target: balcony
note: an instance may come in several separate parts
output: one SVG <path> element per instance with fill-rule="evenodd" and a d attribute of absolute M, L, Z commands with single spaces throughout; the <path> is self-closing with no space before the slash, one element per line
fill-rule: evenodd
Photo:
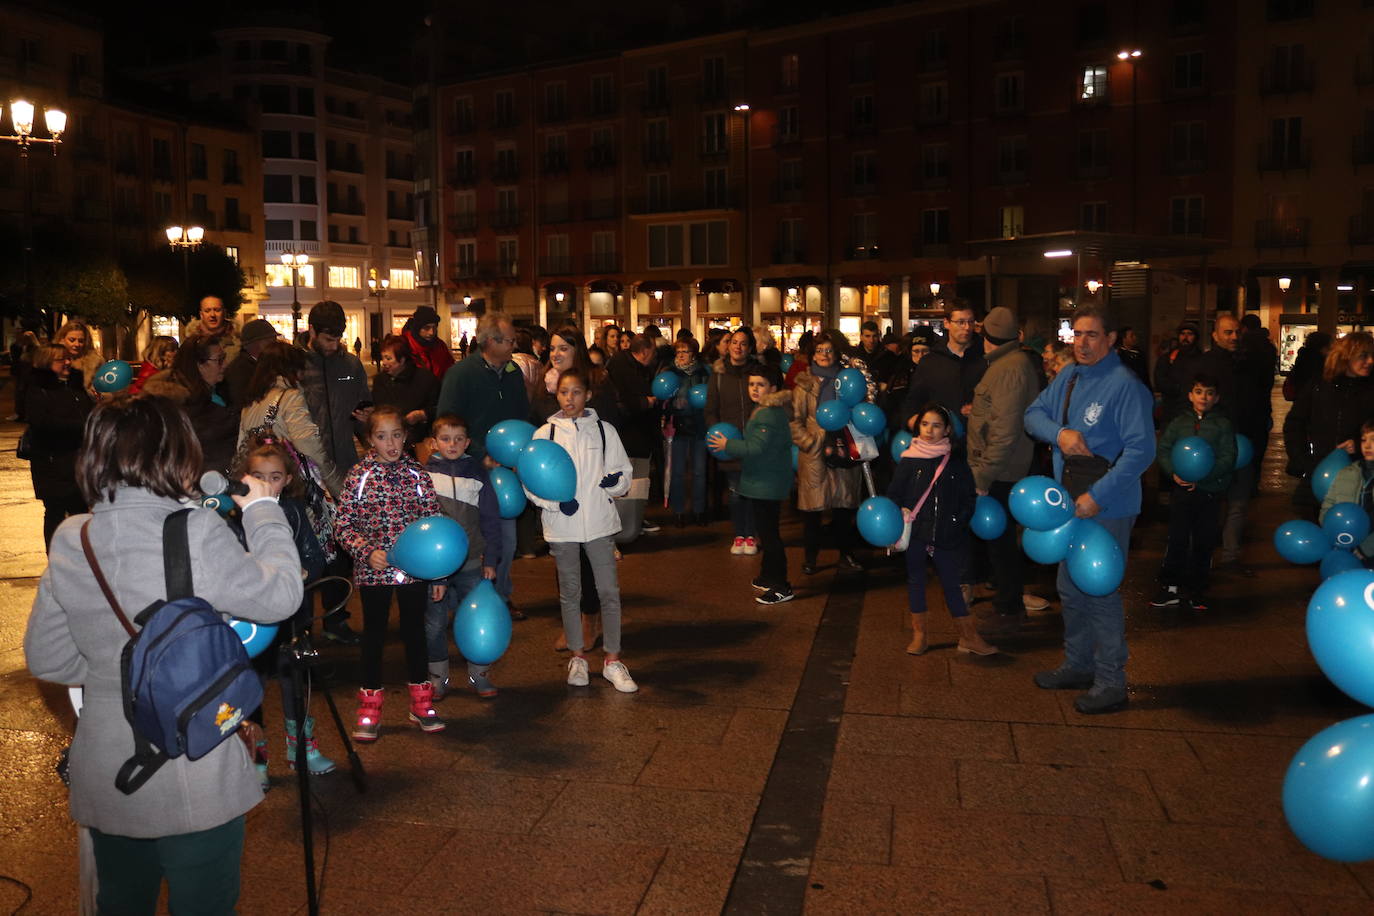
<path fill-rule="evenodd" d="M 878 125 L 875 117 L 865 117 L 863 118 L 851 118 L 847 132 L 849 137 L 857 137 L 872 136 L 878 134 Z"/>
<path fill-rule="evenodd" d="M 447 183 L 452 187 L 459 188 L 472 187 L 477 183 L 479 171 L 475 165 L 470 167 L 450 168 L 447 173 Z"/>
<path fill-rule="evenodd" d="M 799 93 L 799 80 L 795 75 L 788 78 L 779 77 L 775 80 L 774 87 L 774 93 L 777 95 L 791 95 Z"/>
<path fill-rule="evenodd" d="M 451 269 L 451 275 L 452 279 L 459 281 L 475 279 L 479 276 L 477 262 L 469 261 L 458 261 Z"/>
<path fill-rule="evenodd" d="M 710 161 L 724 160 L 729 158 L 729 146 L 727 137 L 723 135 L 706 135 L 701 138 L 700 149 L 700 159 Z"/>
<path fill-rule="evenodd" d="M 672 159 L 672 149 L 670 143 L 656 142 L 650 142 L 645 145 L 642 152 L 644 165 L 665 165 L 670 163 Z"/>
<path fill-rule="evenodd" d="M 1352 164 L 1357 167 L 1363 165 L 1374 164 L 1374 133 L 1366 132 L 1353 136 L 1352 141 Z"/>
<path fill-rule="evenodd" d="M 203 210 L 201 211 L 194 211 L 189 214 L 189 225 L 195 225 L 200 226 L 207 230 L 214 230 L 219 228 L 216 214 L 212 212 Z"/>
<path fill-rule="evenodd" d="M 586 113 L 588 118 L 599 118 L 615 116 L 618 112 L 618 98 L 613 94 L 609 96 L 592 96 L 587 104 Z"/>
<path fill-rule="evenodd" d="M 587 201 L 583 205 L 583 219 L 590 221 L 609 220 L 619 218 L 619 208 L 614 198 L 607 198 Z"/>
<path fill-rule="evenodd" d="M 518 181 L 520 176 L 520 170 L 518 164 L 512 160 L 498 160 L 492 168 L 492 181 L 499 183 L 510 183 Z"/>
<path fill-rule="evenodd" d="M 615 252 L 594 252 L 583 257 L 584 272 L 588 274 L 613 274 L 621 272 L 619 254 Z"/>
<path fill-rule="evenodd" d="M 1075 174 L 1079 180 L 1099 180 L 1111 177 L 1111 163 L 1085 163 L 1081 162 L 1076 167 Z"/>
<path fill-rule="evenodd" d="M 855 197 L 864 197 L 876 195 L 878 192 L 878 185 L 876 176 L 869 175 L 861 179 L 852 179 L 849 185 L 849 195 Z"/>
<path fill-rule="evenodd" d="M 1194 152 L 1183 155 L 1176 154 L 1171 150 L 1166 149 L 1163 166 L 1164 174 L 1177 176 L 1181 175 L 1200 174 L 1206 171 L 1207 166 L 1206 154 Z"/>
<path fill-rule="evenodd" d="M 451 136 L 463 136 L 473 134 L 476 130 L 476 119 L 469 115 L 467 116 L 450 116 L 447 122 L 448 134 Z"/>
<path fill-rule="evenodd" d="M 415 174 L 413 168 L 405 168 L 399 167 L 387 168 L 385 176 L 388 181 L 414 182 L 415 178 Z"/>
<path fill-rule="evenodd" d="M 587 148 L 585 156 L 585 165 L 588 170 L 598 170 L 614 168 L 617 162 L 617 154 L 614 146 L 606 145 L 598 145 Z"/>
<path fill-rule="evenodd" d="M 914 247 L 914 253 L 917 258 L 942 259 L 950 257 L 951 247 L 948 241 L 931 241 L 927 242 L 917 238 Z"/>
<path fill-rule="evenodd" d="M 241 172 L 237 169 L 226 169 L 222 171 L 222 178 L 221 183 L 225 185 L 239 185 L 243 184 Z"/>
<path fill-rule="evenodd" d="M 502 130 L 506 130 L 514 128 L 518 126 L 520 120 L 518 114 L 514 110 L 502 109 L 494 109 L 491 114 L 490 119 L 490 125 L 493 129 Z"/>
<path fill-rule="evenodd" d="M 519 274 L 519 262 L 516 260 L 507 260 L 503 259 L 495 262 L 495 276 L 499 278 L 510 279 L 516 278 Z"/>
<path fill-rule="evenodd" d="M 1366 212 L 1350 216 L 1349 222 L 1349 244 L 1354 245 L 1374 245 L 1374 213 Z"/>
<path fill-rule="evenodd" d="M 326 158 L 326 168 L 331 171 L 359 174 L 365 173 L 365 167 L 360 157 L 330 156 Z"/>
<path fill-rule="evenodd" d="M 69 94 L 76 96 L 82 96 L 92 98 L 99 98 L 103 96 L 103 83 L 101 77 L 77 73 L 72 73 L 69 78 Z"/>
<path fill-rule="evenodd" d="M 914 122 L 916 127 L 931 127 L 949 124 L 950 114 L 947 106 L 938 108 L 919 108 L 914 115 Z"/>
<path fill-rule="evenodd" d="M 569 161 L 566 151 L 551 153 L 545 153 L 541 160 L 541 168 L 542 174 L 547 175 L 566 174 L 569 170 Z"/>
<path fill-rule="evenodd" d="M 1260 250 L 1269 249 L 1306 249 L 1309 242 L 1310 219 L 1304 218 L 1280 219 L 1257 220 L 1255 228 L 1255 247 Z"/>
<path fill-rule="evenodd" d="M 523 223 L 524 215 L 520 207 L 493 210 L 491 214 L 490 221 L 492 228 L 499 230 L 510 229 L 518 227 Z"/>
<path fill-rule="evenodd" d="M 1309 140 L 1297 144 L 1289 143 L 1280 145 L 1276 144 L 1261 144 L 1258 156 L 1258 168 L 1260 172 L 1310 171 L 1311 161 L 1311 145 Z"/>
<path fill-rule="evenodd" d="M 1172 218 L 1165 221 L 1165 235 L 1172 236 L 1205 237 L 1206 231 L 1205 218 L 1200 216 Z"/>
<path fill-rule="evenodd" d="M 671 109 L 671 94 L 666 88 L 661 90 L 647 90 L 642 93 L 641 100 L 641 111 L 646 114 L 664 113 Z"/>
<path fill-rule="evenodd" d="M 705 210 L 736 209 L 740 206 L 741 195 L 737 187 L 732 186 L 719 191 L 693 190 L 676 190 L 662 199 L 645 197 L 632 200 L 628 211 L 633 214 L 643 214 Z"/>
<path fill-rule="evenodd" d="M 567 201 L 558 203 L 545 203 L 540 205 L 540 222 L 544 224 L 558 224 L 570 222 L 572 218 L 572 207 Z"/>
<path fill-rule="evenodd" d="M 141 226 L 145 220 L 145 215 L 142 209 L 135 207 L 117 205 L 114 211 L 113 220 L 117 225 L 126 226 Z"/>
<path fill-rule="evenodd" d="M 774 135 L 773 147 L 780 149 L 801 144 L 802 140 L 799 131 L 788 131 L 776 131 Z"/>
<path fill-rule="evenodd" d="M 152 181 L 169 183 L 173 182 L 175 178 L 175 174 L 170 162 L 154 162 L 150 173 Z"/>
<path fill-rule="evenodd" d="M 92 162 L 103 162 L 105 158 L 105 148 L 102 140 L 98 138 L 89 136 L 77 136 L 71 142 L 72 152 L 78 160 Z"/>
<path fill-rule="evenodd" d="M 729 96 L 728 87 L 724 81 L 713 80 L 703 82 L 697 94 L 698 104 L 704 107 L 718 107 L 725 104 Z"/>
<path fill-rule="evenodd" d="M 943 169 L 939 168 L 928 170 L 921 168 L 917 169 L 914 178 L 914 187 L 921 190 L 944 190 L 949 188 L 951 183 L 949 168 L 945 161 Z"/>
<path fill-rule="evenodd" d="M 1028 179 L 1028 170 L 1025 162 L 1003 162 L 994 163 L 994 184 L 1008 186 L 1025 184 Z"/>
<path fill-rule="evenodd" d="M 1315 62 L 1306 61 L 1280 66 L 1273 63 L 1266 64 L 1261 70 L 1259 81 L 1259 92 L 1261 96 L 1269 96 L 1296 93 L 1312 93 L 1315 82 Z"/>
<path fill-rule="evenodd" d="M 878 260 L 881 256 L 880 247 L 874 242 L 870 240 L 851 241 L 845 247 L 843 255 L 845 260 Z"/>
<path fill-rule="evenodd" d="M 808 259 L 805 246 L 797 243 L 786 243 L 780 242 L 775 244 L 772 250 L 772 263 L 781 265 L 786 264 L 802 264 L 807 263 Z"/>
<path fill-rule="evenodd" d="M 478 214 L 474 211 L 463 211 L 452 215 L 449 222 L 451 230 L 456 234 L 471 234 L 477 231 L 479 224 Z"/>
<path fill-rule="evenodd" d="M 778 180 L 773 183 L 772 190 L 772 202 L 781 204 L 801 202 L 805 197 L 805 189 L 803 184 L 799 182 Z"/>
<path fill-rule="evenodd" d="M 226 215 L 223 227 L 224 231 L 251 232 L 251 219 L 249 215 L 240 213 L 232 216 Z"/>
<path fill-rule="evenodd" d="M 404 207 L 389 207 L 387 209 L 387 220 L 412 222 L 414 218 L 414 213 L 410 208 Z"/>
<path fill-rule="evenodd" d="M 568 118 L 568 111 L 566 103 L 553 104 L 545 105 L 541 113 L 541 123 L 546 124 L 556 124 L 565 122 Z"/>
<path fill-rule="evenodd" d="M 565 276 L 573 273 L 571 256 L 567 255 L 544 256 L 540 260 L 540 274 L 544 276 Z"/>
<path fill-rule="evenodd" d="M 359 199 L 347 199 L 343 200 L 335 199 L 331 199 L 327 201 L 327 212 L 346 215 L 356 215 L 360 216 L 365 214 L 365 208 L 363 202 Z"/>

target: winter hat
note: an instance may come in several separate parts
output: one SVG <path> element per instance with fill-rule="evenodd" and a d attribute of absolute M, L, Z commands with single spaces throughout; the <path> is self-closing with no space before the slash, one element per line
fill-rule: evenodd
<path fill-rule="evenodd" d="M 418 306 L 412 315 L 408 323 L 414 328 L 418 329 L 430 324 L 438 325 L 439 321 L 438 313 L 431 306 Z"/>
<path fill-rule="evenodd" d="M 260 342 L 278 339 L 279 335 L 275 328 L 265 319 L 258 318 L 245 323 L 240 334 L 240 341 L 245 346 Z"/>
<path fill-rule="evenodd" d="M 990 342 L 1001 345 L 1015 339 L 1018 335 L 1018 323 L 1014 312 L 1006 307 L 1000 306 L 991 310 L 983 320 L 983 334 Z"/>

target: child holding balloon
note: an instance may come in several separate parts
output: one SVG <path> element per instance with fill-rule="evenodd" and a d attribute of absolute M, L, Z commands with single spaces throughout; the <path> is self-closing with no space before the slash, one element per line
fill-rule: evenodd
<path fill-rule="evenodd" d="M 428 671 L 436 703 L 449 692 L 448 624 L 459 602 L 483 579 L 494 580 L 502 543 L 501 517 L 495 493 L 487 471 L 480 460 L 467 454 L 469 440 L 466 421 L 452 413 L 436 417 L 431 426 L 435 448 L 425 465 L 444 513 L 460 523 L 468 538 L 468 555 L 464 565 L 447 580 L 444 594 L 428 603 L 425 614 L 425 631 L 428 654 Z M 496 697 L 498 690 L 488 677 L 489 665 L 467 664 L 469 685 L 483 698 Z"/>
<path fill-rule="evenodd" d="M 1322 502 L 1319 517 L 1319 522 L 1325 522 L 1327 514 L 1334 506 L 1344 503 L 1352 503 L 1361 507 L 1374 526 L 1374 419 L 1363 423 L 1360 431 L 1359 444 L 1361 459 L 1348 465 L 1337 472 Z M 1374 568 L 1374 534 L 1369 534 L 1356 546 L 1354 553 L 1366 568 Z"/>
<path fill-rule="evenodd" d="M 977 630 L 962 593 L 960 579 L 970 555 L 969 524 L 977 501 L 973 475 L 965 459 L 953 449 L 950 437 L 954 419 L 946 408 L 933 402 L 922 407 L 915 419 L 916 436 L 902 453 L 887 495 L 903 509 L 903 520 L 911 526 L 906 552 L 908 599 L 913 635 L 906 652 L 917 656 L 925 653 L 929 647 L 926 625 L 926 560 L 933 562 L 942 587 L 948 609 L 959 631 L 958 652 L 986 656 L 996 654 L 998 649 L 985 641 Z"/>
<path fill-rule="evenodd" d="M 420 582 L 392 564 L 388 554 L 405 527 L 420 519 L 443 514 L 430 476 L 405 450 L 405 419 L 397 408 L 376 407 L 367 421 L 366 434 L 371 450 L 349 473 L 342 488 L 335 523 L 335 539 L 354 558 L 354 577 L 363 609 L 362 676 L 354 738 L 365 743 L 378 738 L 383 694 L 381 678 L 382 650 L 393 596 L 399 606 L 401 634 L 405 649 L 411 720 L 426 732 L 440 731 L 446 727 L 433 708 L 434 685 L 428 680 L 425 625 L 426 599 L 439 600 L 445 595 L 445 584 Z"/>
<path fill-rule="evenodd" d="M 566 682 L 573 686 L 588 686 L 589 680 L 581 617 L 582 569 L 580 554 L 585 550 L 601 605 L 604 650 L 602 674 L 618 691 L 632 693 L 638 689 L 620 655 L 621 619 L 614 539 L 622 524 L 613 500 L 630 490 L 632 467 L 617 431 L 586 406 L 591 388 L 587 371 L 574 367 L 560 372 L 555 390 L 560 410 L 535 432 L 533 439 L 550 439 L 566 450 L 576 471 L 574 498 L 556 502 L 537 495 L 525 480 L 528 497 L 541 509 L 545 537 L 556 563 L 563 630 L 571 654 Z"/>
<path fill-rule="evenodd" d="M 1174 607 L 1185 605 L 1195 612 L 1207 611 L 1206 595 L 1213 552 L 1220 537 L 1223 507 L 1236 465 L 1236 436 L 1232 422 L 1217 407 L 1220 398 L 1217 378 L 1200 371 L 1191 378 L 1187 396 L 1191 409 L 1170 421 L 1161 436 L 1156 452 L 1158 465 L 1174 485 L 1170 497 L 1170 519 L 1166 551 L 1159 575 L 1161 590 L 1151 602 L 1152 607 Z M 1209 468 L 1206 461 L 1206 450 L 1187 441 L 1191 436 L 1204 440 L 1214 456 Z"/>

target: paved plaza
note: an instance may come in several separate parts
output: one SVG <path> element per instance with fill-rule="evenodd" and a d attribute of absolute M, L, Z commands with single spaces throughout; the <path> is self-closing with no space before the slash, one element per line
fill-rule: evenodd
<path fill-rule="evenodd" d="M 937 589 L 931 591 L 935 649 L 909 658 L 905 582 L 899 567 L 879 559 L 862 575 L 800 575 L 799 523 L 784 526 L 797 601 L 768 609 L 753 602 L 756 559 L 729 556 L 725 522 L 641 538 L 621 560 L 626 660 L 642 689 L 623 696 L 597 675 L 589 689 L 564 686 L 565 656 L 554 653 L 558 603 L 551 558 L 516 561 L 516 595 L 527 614 L 494 676 L 502 691 L 494 701 L 459 692 L 439 705 L 449 729 L 430 735 L 406 724 L 399 642 L 388 645 L 388 694 L 381 740 L 361 749 L 369 791 L 358 795 L 344 768 L 315 782 L 317 842 L 326 914 L 798 912 L 829 913 L 1374 913 L 1374 866 L 1337 865 L 1307 853 L 1287 831 L 1279 804 L 1282 776 L 1292 754 L 1318 729 L 1364 711 L 1329 685 L 1306 650 L 1302 616 L 1317 573 L 1279 560 L 1268 540 L 1275 524 L 1293 515 L 1277 436 L 1266 459 L 1246 550 L 1257 578 L 1220 577 L 1205 615 L 1148 608 L 1165 533 L 1159 515 L 1137 526 L 1125 590 L 1129 618 L 1131 707 L 1120 714 L 1085 718 L 1072 709 L 1073 694 L 1038 691 L 1029 678 L 1061 657 L 1059 617 L 1035 617 L 990 660 L 961 655 Z M 20 648 L 26 616 L 42 566 L 41 511 L 13 449 L 20 427 L 0 425 L 0 872 L 33 888 L 26 914 L 70 914 L 76 910 L 75 832 L 53 767 L 73 725 L 64 690 L 30 678 Z M 273 789 L 249 816 L 241 911 L 254 915 L 305 911 L 296 784 L 283 763 L 277 694 L 268 692 Z M 329 647 L 325 665 L 346 718 L 352 717 L 357 652 Z M 342 764 L 344 758 L 320 697 L 313 699 L 322 748 Z M 24 892 L 0 880 L 0 913 L 15 909 Z"/>

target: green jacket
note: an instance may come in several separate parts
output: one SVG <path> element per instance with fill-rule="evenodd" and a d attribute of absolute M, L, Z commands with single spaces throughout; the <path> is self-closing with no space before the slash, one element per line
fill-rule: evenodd
<path fill-rule="evenodd" d="M 1363 506 L 1362 493 L 1374 484 L 1374 477 L 1364 478 L 1361 460 L 1357 460 L 1339 471 L 1333 481 L 1322 503 L 1319 515 L 1319 521 L 1324 520 L 1326 513 L 1336 504 L 1348 502 Z M 1374 533 L 1371 533 L 1359 546 L 1358 553 L 1364 557 L 1374 557 Z"/>
<path fill-rule="evenodd" d="M 749 419 L 743 432 L 743 439 L 727 439 L 726 450 L 730 456 L 742 460 L 742 470 L 738 491 L 742 496 L 755 499 L 781 501 L 788 499 L 793 481 L 791 452 L 792 440 L 788 414 L 782 405 L 790 402 L 791 392 L 783 390 L 767 396 Z"/>
<path fill-rule="evenodd" d="M 1236 441 L 1234 428 L 1230 420 L 1216 408 L 1200 418 L 1191 409 L 1185 413 L 1176 417 L 1167 424 L 1158 444 L 1156 455 L 1160 468 L 1172 479 L 1174 472 L 1172 461 L 1172 449 L 1177 441 L 1194 435 L 1202 437 L 1213 447 L 1216 461 L 1211 472 L 1195 484 L 1198 489 L 1210 493 L 1223 492 L 1229 488 L 1234 472 L 1236 457 Z M 1253 460 L 1260 460 L 1258 454 Z"/>
<path fill-rule="evenodd" d="M 466 358 L 445 372 L 437 402 L 436 415 L 452 413 L 463 417 L 468 423 L 469 446 L 468 453 L 477 458 L 486 457 L 485 437 L 492 426 L 504 420 L 526 420 L 530 410 L 528 393 L 523 374 L 516 362 L 508 361 L 498 371 L 489 365 L 477 347 Z"/>

